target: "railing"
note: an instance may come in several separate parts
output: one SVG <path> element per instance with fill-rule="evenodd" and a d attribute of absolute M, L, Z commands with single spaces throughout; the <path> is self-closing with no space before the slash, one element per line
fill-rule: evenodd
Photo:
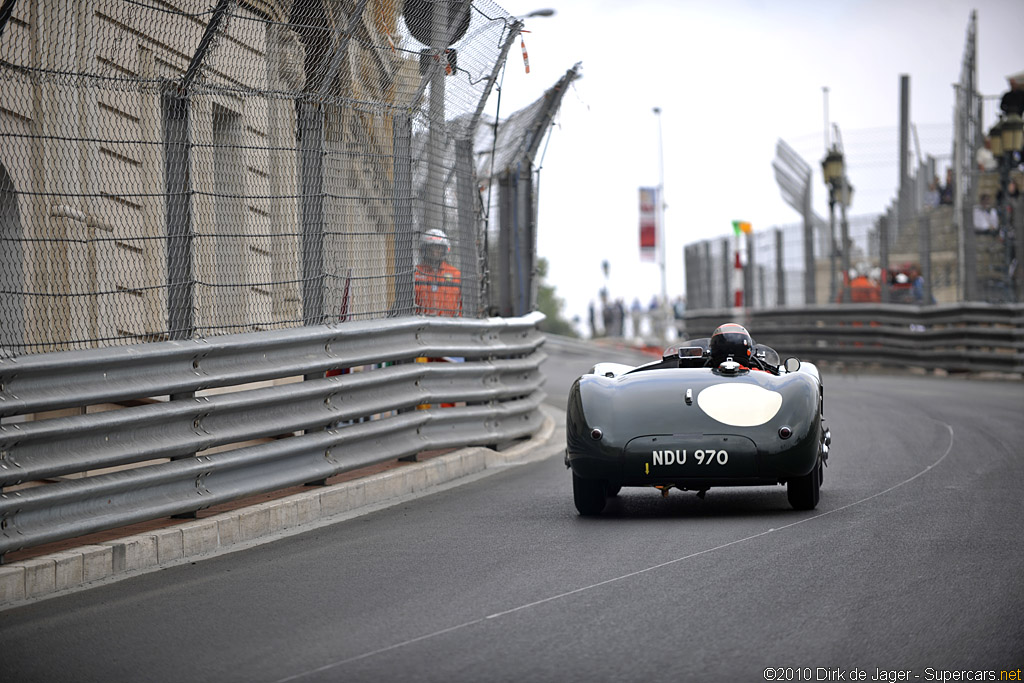
<path fill-rule="evenodd" d="M 1024 304 L 961 304 L 930 306 L 862 304 L 753 311 L 733 309 L 689 311 L 686 318 L 687 336 L 694 338 L 708 336 L 722 322 L 735 321 L 744 324 L 757 342 L 772 346 L 783 356 L 796 356 L 806 360 L 915 366 L 950 371 L 1024 373 Z"/>
<path fill-rule="evenodd" d="M 0 553 L 161 517 L 184 514 L 251 495 L 323 480 L 337 474 L 431 449 L 494 444 L 529 435 L 540 427 L 542 336 L 537 330 L 540 313 L 511 319 L 402 318 L 101 349 L 62 352 L 0 359 L 0 522 Z M 462 362 L 414 362 L 455 357 Z"/>

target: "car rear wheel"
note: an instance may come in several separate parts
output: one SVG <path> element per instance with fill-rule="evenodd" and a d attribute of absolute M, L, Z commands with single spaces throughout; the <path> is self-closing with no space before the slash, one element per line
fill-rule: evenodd
<path fill-rule="evenodd" d="M 819 502 L 821 478 L 821 462 L 819 461 L 811 472 L 804 476 L 790 479 L 787 483 L 787 497 L 792 507 L 798 510 L 814 510 Z"/>
<path fill-rule="evenodd" d="M 599 479 L 589 479 L 580 477 L 573 472 L 573 485 L 574 503 L 580 515 L 587 516 L 599 515 L 604 509 L 606 502 L 606 481 Z"/>
<path fill-rule="evenodd" d="M 622 487 L 619 485 L 614 485 L 607 482 L 605 491 L 608 498 L 612 498 L 618 495 Z"/>

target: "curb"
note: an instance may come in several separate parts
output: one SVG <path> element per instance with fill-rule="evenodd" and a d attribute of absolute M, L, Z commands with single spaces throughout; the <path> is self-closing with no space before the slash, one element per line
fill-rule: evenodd
<path fill-rule="evenodd" d="M 553 456 L 565 448 L 560 439 L 551 440 L 555 431 L 557 410 L 543 405 L 544 420 L 536 435 L 501 452 L 482 447 L 468 447 L 432 459 L 355 480 L 348 481 L 171 527 L 0 566 L 0 611 L 25 604 L 179 564 L 200 560 L 303 532 L 393 504 L 411 496 L 425 495 L 448 483 L 496 472 L 501 468 L 533 462 Z"/>

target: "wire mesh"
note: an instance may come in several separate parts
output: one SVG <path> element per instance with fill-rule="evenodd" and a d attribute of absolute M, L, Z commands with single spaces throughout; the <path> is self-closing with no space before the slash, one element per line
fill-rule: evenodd
<path fill-rule="evenodd" d="M 817 134 L 798 139 L 793 146 L 780 139 L 773 167 L 783 199 L 803 216 L 804 222 L 757 231 L 750 245 L 750 272 L 743 273 L 744 305 L 757 309 L 814 304 L 889 302 L 926 305 L 970 301 L 1008 303 L 1024 301 L 1024 268 L 1020 267 L 1020 245 L 1024 243 L 1024 165 L 1019 152 L 1005 153 L 997 160 L 987 148 L 982 130 L 982 98 L 976 87 L 976 15 L 972 13 L 967 32 L 952 124 L 914 126 L 913 147 L 918 162 L 898 187 L 882 184 L 857 187 L 857 194 L 875 204 L 879 196 L 892 199 L 883 213 L 846 217 L 837 200 L 825 219 L 813 213 L 809 199 L 814 172 L 805 158 L 814 158 L 820 149 Z M 872 170 L 885 165 L 896 172 L 902 152 L 911 147 L 895 127 L 847 131 L 842 146 L 849 178 L 878 177 Z M 687 278 L 689 308 L 730 306 L 721 287 L 738 287 L 717 276 L 711 259 L 699 255 L 728 247 L 715 239 L 687 246 L 687 268 L 698 268 L 697 276 Z M 809 247 L 811 259 L 803 258 Z"/>
<path fill-rule="evenodd" d="M 462 271 L 480 259 L 482 211 L 471 164 L 458 163 L 457 141 L 471 139 L 503 48 L 520 26 L 494 2 L 461 0 L 187 0 L 46 0 L 17 4 L 0 34 L 0 241 L 0 353 L 6 355 L 211 335 L 418 313 L 413 280 L 420 236 L 431 229 L 444 229 L 451 244 L 449 265 Z M 462 281 L 463 315 L 480 316 L 478 268 Z"/>

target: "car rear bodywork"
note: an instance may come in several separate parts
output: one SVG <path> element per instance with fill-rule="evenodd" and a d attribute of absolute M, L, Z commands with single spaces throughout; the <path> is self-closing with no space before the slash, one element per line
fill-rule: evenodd
<path fill-rule="evenodd" d="M 623 486 L 656 486 L 666 491 L 671 487 L 704 492 L 711 487 L 786 484 L 793 481 L 806 482 L 813 475 L 817 481 L 812 492 L 789 500 L 797 507 L 806 508 L 817 504 L 821 467 L 827 456 L 829 438 L 822 423 L 823 396 L 819 372 L 812 364 L 803 363 L 796 372 L 744 370 L 726 373 L 717 368 L 662 368 L 646 370 L 602 363 L 575 381 L 568 398 L 566 464 L 572 469 L 575 484 L 596 490 L 600 482 L 610 495 Z"/>

